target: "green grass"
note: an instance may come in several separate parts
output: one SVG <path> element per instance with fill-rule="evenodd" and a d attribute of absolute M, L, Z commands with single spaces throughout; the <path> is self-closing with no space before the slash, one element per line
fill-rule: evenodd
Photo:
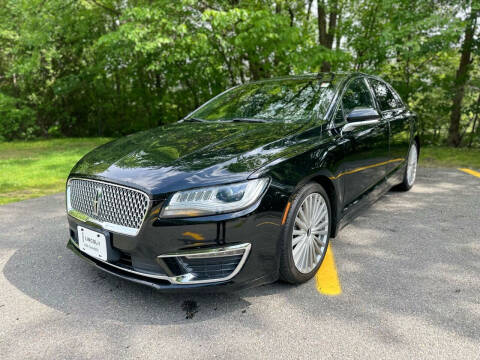
<path fill-rule="evenodd" d="M 480 169 L 480 149 L 456 148 L 434 146 L 430 147 L 421 147 L 420 152 L 420 160 L 419 165 L 425 167 L 454 167 L 456 168 L 461 167 L 470 168 L 476 170 Z"/>
<path fill-rule="evenodd" d="M 92 149 L 110 140 L 106 138 L 67 138 L 61 139 L 31 141 L 25 142 L 18 141 L 12 142 L 0 142 L 0 204 L 4 204 L 63 191 L 65 187 L 65 182 L 70 170 L 83 155 Z"/>
<path fill-rule="evenodd" d="M 63 191 L 65 186 L 65 181 L 69 172 L 76 162 L 86 153 L 92 149 L 110 140 L 106 138 L 68 138 L 64 139 L 43 140 L 24 142 L 0 142 L 0 205 L 12 202 L 45 195 Z M 480 170 L 480 149 L 456 149 L 444 147 L 422 147 L 420 158 L 420 166 L 429 167 L 465 167 Z"/>

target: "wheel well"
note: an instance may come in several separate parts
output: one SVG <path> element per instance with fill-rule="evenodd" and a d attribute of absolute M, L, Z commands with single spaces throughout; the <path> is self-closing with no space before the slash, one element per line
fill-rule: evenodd
<path fill-rule="evenodd" d="M 319 176 L 312 179 L 314 181 L 320 184 L 325 190 L 329 198 L 331 208 L 332 224 L 330 236 L 335 237 L 337 233 L 337 195 L 334 186 L 332 182 L 328 177 L 324 176 Z"/>

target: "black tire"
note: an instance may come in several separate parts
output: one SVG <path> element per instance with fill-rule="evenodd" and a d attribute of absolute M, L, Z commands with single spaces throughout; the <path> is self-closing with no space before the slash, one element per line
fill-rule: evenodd
<path fill-rule="evenodd" d="M 410 155 L 413 150 L 412 149 L 414 146 L 417 156 L 417 162 L 415 166 L 418 166 L 418 147 L 416 142 L 414 141 L 410 147 L 406 162 L 408 163 L 405 167 L 403 178 L 402 182 L 395 188 L 401 191 L 409 191 L 413 186 L 415 182 L 415 176 L 412 182 L 408 182 L 408 172 Z"/>
<path fill-rule="evenodd" d="M 298 284 L 303 283 L 311 279 L 317 272 L 323 261 L 329 244 L 332 222 L 330 201 L 326 192 L 322 186 L 317 183 L 311 183 L 307 184 L 295 193 L 292 199 L 291 204 L 284 226 L 281 237 L 280 278 L 281 280 L 293 284 Z M 308 273 L 303 273 L 298 270 L 296 266 L 293 258 L 292 239 L 292 235 L 296 216 L 305 198 L 312 193 L 319 193 L 325 201 L 328 211 L 328 230 L 326 240 L 325 250 L 316 267 Z"/>

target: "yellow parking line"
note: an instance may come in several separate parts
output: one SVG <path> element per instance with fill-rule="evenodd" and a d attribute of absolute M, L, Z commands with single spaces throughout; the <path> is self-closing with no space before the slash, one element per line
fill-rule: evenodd
<path fill-rule="evenodd" d="M 337 272 L 334 257 L 333 251 L 330 245 L 329 245 L 322 264 L 315 276 L 316 282 L 316 287 L 319 293 L 333 296 L 338 295 L 342 293 L 342 291 Z"/>
<path fill-rule="evenodd" d="M 467 168 L 459 168 L 458 170 L 462 171 L 469 174 L 480 178 L 480 172 L 475 171 Z"/>

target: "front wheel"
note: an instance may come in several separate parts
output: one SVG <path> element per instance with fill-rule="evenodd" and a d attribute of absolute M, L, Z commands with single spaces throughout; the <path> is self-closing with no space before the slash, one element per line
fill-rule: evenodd
<path fill-rule="evenodd" d="M 406 191 L 410 190 L 413 186 L 416 178 L 417 167 L 418 163 L 418 151 L 416 142 L 413 142 L 410 148 L 408 156 L 407 165 L 405 171 L 403 180 L 399 187 L 400 190 Z"/>
<path fill-rule="evenodd" d="M 282 236 L 282 252 L 280 262 L 280 278 L 285 281 L 294 284 L 302 283 L 312 278 L 315 274 L 323 261 L 328 245 L 331 226 L 331 214 L 329 198 L 323 187 L 316 183 L 310 183 L 306 185 L 295 194 L 284 226 L 285 226 Z"/>

